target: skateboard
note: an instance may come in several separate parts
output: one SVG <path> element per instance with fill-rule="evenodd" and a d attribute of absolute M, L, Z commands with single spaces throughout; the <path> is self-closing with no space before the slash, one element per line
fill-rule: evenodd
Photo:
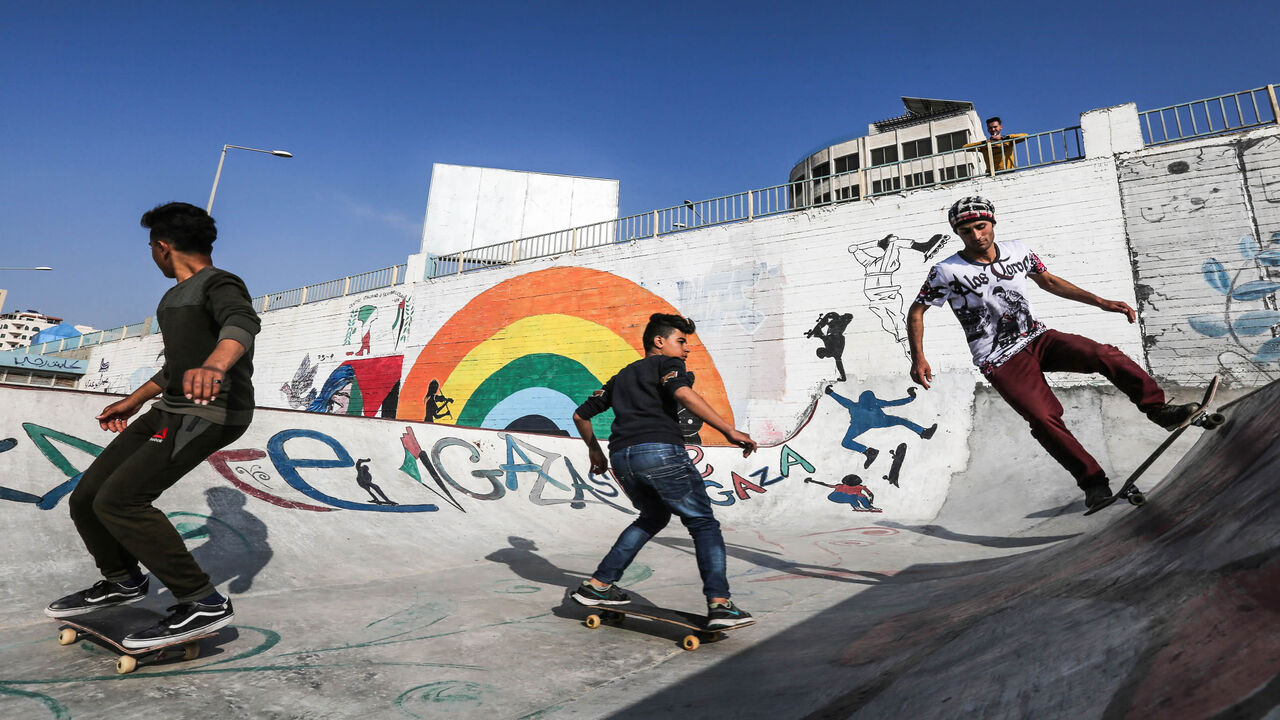
<path fill-rule="evenodd" d="M 907 443 L 900 443 L 897 448 L 890 451 L 892 462 L 889 472 L 883 478 L 895 487 L 899 487 L 899 474 L 906 455 Z"/>
<path fill-rule="evenodd" d="M 180 656 L 185 660 L 194 660 L 200 653 L 199 640 L 216 636 L 216 631 L 161 645 L 138 649 L 125 648 L 121 642 L 130 633 L 157 623 L 165 617 L 161 614 L 140 608 L 112 607 L 72 619 L 62 618 L 57 619 L 62 625 L 58 638 L 59 645 L 71 645 L 83 637 L 87 637 L 117 652 L 116 669 L 119 674 L 132 673 L 142 663 Z"/>
<path fill-rule="evenodd" d="M 723 639 L 728 632 L 749 626 L 753 622 L 731 628 L 707 629 L 705 616 L 683 611 L 632 603 L 627 605 L 593 606 L 592 611 L 585 619 L 585 626 L 590 629 L 597 629 L 603 621 L 620 626 L 626 616 L 631 616 L 652 622 L 664 623 L 693 631 L 681 639 L 680 646 L 687 651 L 694 651 L 704 642 L 714 642 Z"/>
<path fill-rule="evenodd" d="M 1171 431 L 1169 435 L 1143 463 L 1129 475 L 1125 482 L 1112 496 L 1093 508 L 1086 510 L 1085 515 L 1090 515 L 1110 505 L 1119 499 L 1127 499 L 1131 505 L 1142 506 L 1146 501 L 1144 493 L 1136 487 L 1136 482 L 1164 451 L 1173 444 L 1188 427 L 1195 425 L 1207 430 L 1214 430 L 1225 422 L 1225 418 L 1221 413 L 1209 412 L 1208 408 L 1215 396 L 1220 383 L 1220 377 L 1215 376 L 1207 388 L 1201 401 L 1199 410 Z"/>

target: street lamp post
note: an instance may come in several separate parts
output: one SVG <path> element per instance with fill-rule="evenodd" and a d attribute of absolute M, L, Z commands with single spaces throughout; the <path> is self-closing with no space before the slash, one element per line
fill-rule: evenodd
<path fill-rule="evenodd" d="M 206 210 L 210 214 L 216 193 L 223 165 L 228 149 L 240 149 L 269 154 L 279 157 L 285 158 L 289 158 L 293 157 L 292 153 L 282 150 L 265 150 L 241 146 L 230 145 L 226 144 L 223 148 Z"/>
<path fill-rule="evenodd" d="M 689 200 L 684 200 L 682 205 L 691 210 L 693 214 L 699 225 L 704 224 L 701 216 L 698 212 L 693 202 Z"/>

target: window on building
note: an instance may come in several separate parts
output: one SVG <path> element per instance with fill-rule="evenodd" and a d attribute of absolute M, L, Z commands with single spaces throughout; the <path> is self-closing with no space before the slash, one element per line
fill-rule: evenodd
<path fill-rule="evenodd" d="M 902 156 L 904 160 L 908 160 L 920 157 L 924 157 L 932 154 L 932 142 L 930 138 L 925 138 L 919 140 L 906 142 L 902 144 Z"/>
<path fill-rule="evenodd" d="M 941 153 L 959 149 L 969 141 L 969 134 L 967 130 L 961 130 L 936 136 L 937 146 L 937 152 Z"/>
<path fill-rule="evenodd" d="M 901 183 L 899 178 L 894 177 L 881 180 L 877 180 L 873 181 L 873 193 L 876 194 L 893 191 L 901 189 Z"/>
<path fill-rule="evenodd" d="M 826 204 L 831 202 L 831 192 L 827 192 L 815 197 L 815 204 Z"/>
<path fill-rule="evenodd" d="M 834 162 L 834 169 L 836 174 L 854 171 L 860 168 L 858 153 L 853 153 L 836 158 Z"/>
<path fill-rule="evenodd" d="M 970 177 L 971 171 L 969 165 L 957 165 L 957 166 L 942 168 L 941 175 L 943 181 L 950 181 L 962 179 Z"/>
<path fill-rule="evenodd" d="M 904 176 L 905 186 L 909 188 L 934 184 L 934 171 L 924 171 L 926 172 L 915 173 Z"/>
<path fill-rule="evenodd" d="M 856 200 L 860 199 L 860 189 L 858 185 L 844 187 L 839 189 L 838 194 L 838 198 L 841 200 Z"/>
<path fill-rule="evenodd" d="M 830 173 L 829 163 L 825 162 L 813 167 L 812 176 L 814 178 L 820 178 L 829 175 Z"/>
<path fill-rule="evenodd" d="M 876 166 L 896 162 L 898 161 L 898 153 L 896 145 L 887 147 L 871 149 L 871 162 L 872 166 Z"/>

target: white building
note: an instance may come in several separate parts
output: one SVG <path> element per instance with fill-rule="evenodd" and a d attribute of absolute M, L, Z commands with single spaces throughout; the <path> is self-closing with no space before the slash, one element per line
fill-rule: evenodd
<path fill-rule="evenodd" d="M 46 316 L 33 310 L 0 314 L 0 351 L 9 350 L 28 346 L 32 337 L 41 331 L 62 322 L 62 318 Z"/>
<path fill-rule="evenodd" d="M 500 257 L 494 254 L 494 245 L 574 227 L 610 221 L 618 216 L 619 184 L 616 180 L 454 165 L 437 163 L 433 166 L 420 252 L 409 257 L 408 276 L 415 280 L 423 278 L 429 262 L 440 262 L 456 267 L 460 263 L 494 264 L 512 260 L 510 252 Z"/>
<path fill-rule="evenodd" d="M 790 172 L 793 208 L 858 199 L 863 196 L 924 186 L 970 177 L 985 171 L 979 153 L 957 152 L 967 143 L 984 139 L 983 126 L 971 102 L 902 97 L 907 114 L 869 124 L 867 135 L 841 140 L 811 153 L 795 165 Z"/>

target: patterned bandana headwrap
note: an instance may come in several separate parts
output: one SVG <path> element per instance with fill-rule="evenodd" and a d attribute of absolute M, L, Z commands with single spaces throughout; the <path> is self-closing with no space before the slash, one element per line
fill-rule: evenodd
<path fill-rule="evenodd" d="M 948 220 L 954 231 L 958 225 L 968 222 L 983 219 L 995 224 L 994 205 L 988 200 L 979 196 L 972 196 L 963 198 L 952 205 L 948 212 Z"/>

